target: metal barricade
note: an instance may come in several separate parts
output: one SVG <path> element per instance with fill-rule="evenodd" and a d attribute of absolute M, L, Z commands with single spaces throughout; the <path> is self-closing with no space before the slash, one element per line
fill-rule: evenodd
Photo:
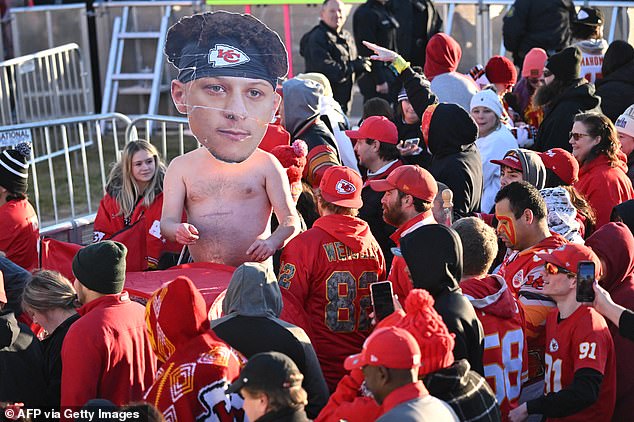
<path fill-rule="evenodd" d="M 78 45 L 73 43 L 1 62 L 0 63 L 0 122 L 2 126 L 88 114 L 92 114 L 94 110 L 91 92 L 91 83 Z"/>
<path fill-rule="evenodd" d="M 168 163 L 175 157 L 190 151 L 200 146 L 200 145 L 189 130 L 187 118 L 155 115 L 141 115 L 133 119 L 127 127 L 125 138 L 128 141 L 139 139 L 144 139 L 156 146 L 159 150 L 164 161 Z"/>
<path fill-rule="evenodd" d="M 117 113 L 104 114 L 62 119 L 0 127 L 0 139 L 10 139 L 12 134 L 20 134 L 22 138 L 31 138 L 33 146 L 33 151 L 30 168 L 31 176 L 27 193 L 34 204 L 40 221 L 40 227 L 44 232 L 52 226 L 67 222 L 73 225 L 80 219 L 91 222 L 91 215 L 96 213 L 100 201 L 103 196 L 110 165 L 118 160 L 121 147 L 125 144 L 125 130 L 131 121 L 127 116 Z M 61 140 L 60 148 L 55 148 L 54 139 Z"/>

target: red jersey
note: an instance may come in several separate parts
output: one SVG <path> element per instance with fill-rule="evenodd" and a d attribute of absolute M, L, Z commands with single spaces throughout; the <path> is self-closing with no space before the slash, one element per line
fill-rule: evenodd
<path fill-rule="evenodd" d="M 107 193 L 102 199 L 94 223 L 93 242 L 98 242 L 102 240 L 117 240 L 127 245 L 129 253 L 140 253 L 139 260 L 143 265 L 133 267 L 137 271 L 156 268 L 161 254 L 166 251 L 180 252 L 182 246 L 177 243 L 168 241 L 160 234 L 160 221 L 162 212 L 163 194 L 162 192 L 155 197 L 152 204 L 146 208 L 140 200 L 127 220 L 120 213 L 120 208 L 114 197 Z M 130 229 L 137 224 L 142 224 L 141 230 L 133 235 L 133 240 L 123 234 L 124 230 Z M 139 250 L 136 235 L 145 236 L 145 253 Z M 127 261 L 132 261 L 129 257 Z"/>
<path fill-rule="evenodd" d="M 27 199 L 10 201 L 0 207 L 0 251 L 4 252 L 9 260 L 29 271 L 39 266 L 38 259 L 37 245 L 39 238 L 39 228 L 38 219 L 35 211 Z"/>
<path fill-rule="evenodd" d="M 545 380 L 545 393 L 555 393 L 565 388 L 572 383 L 575 372 L 583 368 L 591 368 L 603 374 L 603 380 L 601 384 L 597 401 L 591 406 L 575 414 L 564 418 L 548 419 L 568 422 L 575 421 L 609 421 L 613 413 L 616 397 L 616 380 L 614 347 L 612 338 L 604 318 L 592 308 L 582 305 L 571 315 L 567 318 L 558 322 L 559 313 L 557 309 L 552 310 L 547 319 L 546 329 L 547 345 L 545 356 L 546 369 Z"/>
<path fill-rule="evenodd" d="M 496 274 L 480 279 L 472 278 L 461 282 L 460 286 L 465 296 L 472 304 L 483 327 L 485 337 L 483 358 L 484 374 L 489 384 L 494 391 L 499 404 L 503 421 L 507 421 L 509 411 L 517 407 L 522 385 L 528 378 L 528 358 L 526 340 L 524 329 L 524 312 L 508 288 L 504 279 Z"/>
<path fill-rule="evenodd" d="M 309 334 L 328 385 L 332 391 L 346 372 L 342 364 L 347 356 L 359 352 L 371 328 L 369 314 L 372 310 L 369 287 L 371 283 L 385 279 L 385 265 L 383 255 L 366 222 L 354 217 L 342 215 L 328 215 L 317 219 L 312 228 L 300 234 L 288 243 L 281 256 L 280 273 L 278 279 L 285 305 L 282 311 L 281 318 L 301 327 Z"/>
<path fill-rule="evenodd" d="M 542 294 L 543 286 L 542 272 L 544 263 L 536 254 L 542 252 L 549 252 L 568 242 L 562 236 L 551 232 L 552 236 L 546 238 L 535 245 L 522 251 L 512 251 L 506 256 L 497 273 L 505 279 L 509 288 L 518 299 L 524 310 L 525 318 L 525 331 L 527 339 L 529 360 L 529 380 L 541 379 L 544 372 L 543 358 L 545 341 L 545 322 L 549 312 L 556 305 L 553 301 Z"/>
<path fill-rule="evenodd" d="M 388 278 L 393 284 L 393 290 L 398 298 L 406 298 L 413 288 L 413 284 L 405 271 L 406 264 L 404 258 L 399 256 L 394 256 L 389 273 Z M 406 222 L 390 236 L 398 248 L 400 246 L 400 238 L 410 233 L 423 225 L 432 224 L 436 223 L 432 213 L 430 211 L 426 213 L 420 214 Z"/>

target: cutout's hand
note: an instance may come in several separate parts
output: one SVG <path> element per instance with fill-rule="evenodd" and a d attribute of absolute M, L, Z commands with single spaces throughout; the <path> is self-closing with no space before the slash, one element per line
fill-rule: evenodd
<path fill-rule="evenodd" d="M 365 46 L 370 49 L 376 54 L 370 56 L 370 59 L 385 62 L 392 62 L 398 57 L 398 53 L 370 42 L 366 41 L 362 41 Z"/>

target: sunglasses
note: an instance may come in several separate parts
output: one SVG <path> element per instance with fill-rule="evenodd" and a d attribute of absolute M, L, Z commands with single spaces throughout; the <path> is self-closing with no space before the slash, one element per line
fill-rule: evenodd
<path fill-rule="evenodd" d="M 575 276 L 575 273 L 549 262 L 546 262 L 544 267 L 545 267 L 546 272 L 551 275 L 564 274 L 570 276 Z"/>
<path fill-rule="evenodd" d="M 575 141 L 579 141 L 582 138 L 592 136 L 588 134 L 577 133 L 573 132 L 569 132 L 569 139 L 573 137 Z"/>

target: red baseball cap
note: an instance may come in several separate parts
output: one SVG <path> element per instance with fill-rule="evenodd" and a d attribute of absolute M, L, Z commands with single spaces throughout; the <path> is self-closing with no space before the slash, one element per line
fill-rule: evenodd
<path fill-rule="evenodd" d="M 602 272 L 601 267 L 601 263 L 597 255 L 587 246 L 575 243 L 567 243 L 549 253 L 537 253 L 536 256 L 546 262 L 556 265 L 569 271 L 575 273 L 577 272 L 577 266 L 580 261 L 593 261 L 595 265 L 595 277 L 599 278 Z"/>
<path fill-rule="evenodd" d="M 571 185 L 578 180 L 579 169 L 579 165 L 577 161 L 571 153 L 561 148 L 554 148 L 544 152 L 538 153 L 542 160 L 546 168 L 551 170 L 567 185 Z"/>
<path fill-rule="evenodd" d="M 324 172 L 319 186 L 323 199 L 335 205 L 350 208 L 361 208 L 363 204 L 361 197 L 361 193 L 363 185 L 361 176 L 353 170 L 345 166 L 331 166 Z"/>
<path fill-rule="evenodd" d="M 398 131 L 395 124 L 387 118 L 383 116 L 370 116 L 364 120 L 358 130 L 346 130 L 345 133 L 351 140 L 362 139 L 371 139 L 386 143 L 395 145 L 399 143 L 398 135 Z"/>
<path fill-rule="evenodd" d="M 369 186 L 374 190 L 378 192 L 384 192 L 393 189 L 398 189 L 398 190 L 427 202 L 433 202 L 438 192 L 438 186 L 433 176 L 426 170 L 416 165 L 404 165 L 397 168 L 390 173 L 386 179 L 369 181 Z"/>
<path fill-rule="evenodd" d="M 511 150 L 507 152 L 502 160 L 490 160 L 491 163 L 506 166 L 516 170 L 523 173 L 523 168 L 515 150 Z"/>
<path fill-rule="evenodd" d="M 365 340 L 361 353 L 349 356 L 344 362 L 344 366 L 346 370 L 350 370 L 368 365 L 375 366 L 382 366 L 392 369 L 412 369 L 420 366 L 421 362 L 421 353 L 420 348 L 415 338 L 407 330 L 391 326 L 377 329 Z"/>

